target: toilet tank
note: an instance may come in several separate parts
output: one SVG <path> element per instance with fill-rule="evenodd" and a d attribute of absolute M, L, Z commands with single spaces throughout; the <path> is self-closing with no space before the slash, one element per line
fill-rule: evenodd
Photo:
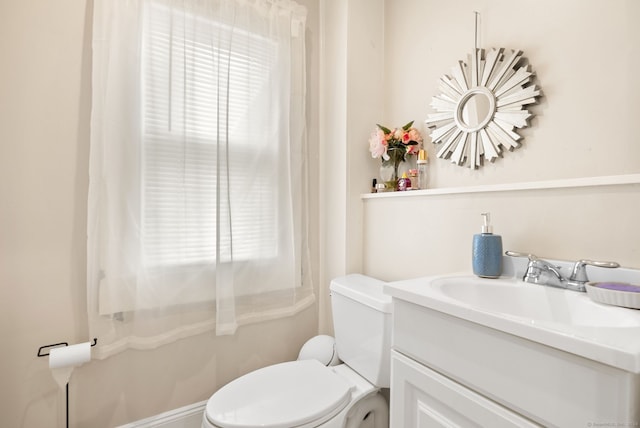
<path fill-rule="evenodd" d="M 377 387 L 390 387 L 390 380 L 391 314 L 392 310 L 391 296 L 383 294 L 384 281 L 358 274 L 352 274 L 334 279 L 330 285 L 331 299 L 336 347 L 339 358 L 346 364 Z"/>

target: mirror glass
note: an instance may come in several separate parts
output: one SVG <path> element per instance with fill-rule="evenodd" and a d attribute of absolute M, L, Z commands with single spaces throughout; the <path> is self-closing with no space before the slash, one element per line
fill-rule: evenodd
<path fill-rule="evenodd" d="M 437 112 L 429 115 L 425 123 L 431 130 L 431 138 L 433 143 L 439 146 L 437 157 L 450 160 L 455 164 L 475 169 L 482 166 L 484 159 L 493 162 L 505 152 L 520 147 L 521 136 L 515 131 L 528 126 L 528 120 L 532 115 L 525 107 L 536 102 L 542 91 L 533 83 L 533 73 L 523 57 L 522 51 L 506 50 L 502 48 L 486 51 L 478 49 L 471 55 L 467 64 L 462 61 L 452 68 L 451 75 L 444 75 L 437 84 L 442 94 L 433 96 L 431 105 Z"/>
<path fill-rule="evenodd" d="M 482 123 L 487 121 L 492 116 L 494 112 L 490 110 L 490 97 L 483 93 L 474 93 L 462 104 L 460 105 L 461 111 L 461 123 L 468 128 L 475 128 Z"/>

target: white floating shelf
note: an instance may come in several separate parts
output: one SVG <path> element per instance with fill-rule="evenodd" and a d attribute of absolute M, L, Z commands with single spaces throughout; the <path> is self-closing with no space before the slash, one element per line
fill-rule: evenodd
<path fill-rule="evenodd" d="M 628 185 L 633 185 L 640 184 L 640 174 L 622 175 L 578 178 L 542 181 L 502 184 L 461 187 L 447 188 L 439 188 L 420 190 L 373 193 L 361 194 L 362 199 L 427 196 L 457 194 L 480 193 L 553 189 L 607 186 Z"/>

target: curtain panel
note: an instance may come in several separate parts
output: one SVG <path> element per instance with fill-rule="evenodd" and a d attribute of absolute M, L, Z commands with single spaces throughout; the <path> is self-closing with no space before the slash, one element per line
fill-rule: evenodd
<path fill-rule="evenodd" d="M 217 334 L 233 334 L 240 324 L 292 315 L 314 302 L 307 247 L 307 195 L 305 115 L 305 9 L 292 1 L 262 0 L 95 0 L 94 15 L 90 179 L 88 202 L 88 316 L 91 335 L 100 339 L 95 354 L 99 359 L 128 348 L 148 349 L 191 335 L 214 329 Z"/>

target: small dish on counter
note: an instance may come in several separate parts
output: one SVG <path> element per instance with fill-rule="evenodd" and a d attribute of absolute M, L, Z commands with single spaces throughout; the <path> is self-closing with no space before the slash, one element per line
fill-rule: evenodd
<path fill-rule="evenodd" d="M 618 282 L 590 282 L 586 284 L 586 291 L 589 297 L 596 302 L 617 306 L 635 309 L 640 309 L 640 285 L 636 285 L 628 283 Z"/>

